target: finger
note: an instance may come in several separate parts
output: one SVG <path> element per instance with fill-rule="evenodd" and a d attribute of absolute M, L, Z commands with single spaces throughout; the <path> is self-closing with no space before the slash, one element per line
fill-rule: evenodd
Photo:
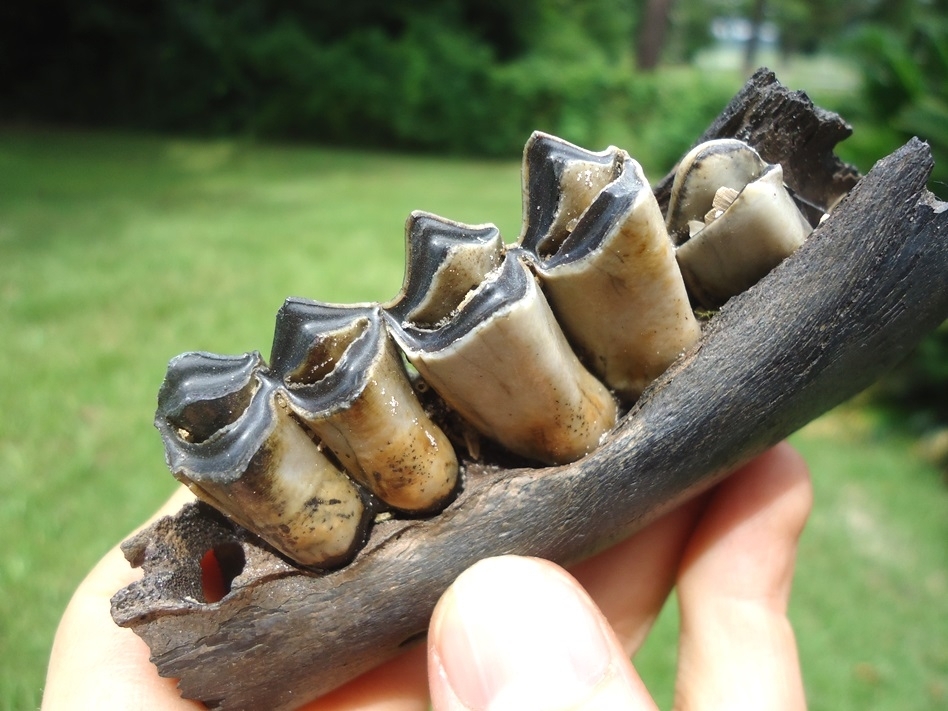
<path fill-rule="evenodd" d="M 633 536 L 579 564 L 570 567 L 570 571 L 585 589 L 606 618 L 629 656 L 634 655 L 644 641 L 673 586 L 685 547 L 703 505 L 703 498 L 690 502 L 664 516 Z"/>
<path fill-rule="evenodd" d="M 808 469 L 800 456 L 788 445 L 782 443 L 741 469 L 716 488 L 685 552 L 678 583 L 681 625 L 676 703 L 677 709 L 805 709 L 805 701 L 793 631 L 786 616 L 798 541 L 813 502 Z"/>
<path fill-rule="evenodd" d="M 67 607 L 56 633 L 51 654 L 43 700 L 43 711 L 93 709 L 97 711 L 113 709 L 146 708 L 158 711 L 180 711 L 202 709 L 203 705 L 181 699 L 174 680 L 159 677 L 156 669 L 149 659 L 149 648 L 132 630 L 117 627 L 110 615 L 110 598 L 121 588 L 139 578 L 142 573 L 131 568 L 117 546 L 107 554 L 80 585 Z M 182 487 L 150 520 L 172 513 L 193 496 Z"/>
<path fill-rule="evenodd" d="M 396 658 L 351 681 L 327 695 L 303 707 L 300 711 L 427 711 L 429 704 L 425 646 L 420 644 Z"/>
<path fill-rule="evenodd" d="M 574 578 L 554 564 L 539 559 L 507 556 L 483 560 L 462 573 L 437 604 L 429 631 L 429 683 L 433 705 L 436 711 L 529 709 L 540 711 L 556 709 L 651 709 L 655 708 L 621 645 L 596 607 Z"/>

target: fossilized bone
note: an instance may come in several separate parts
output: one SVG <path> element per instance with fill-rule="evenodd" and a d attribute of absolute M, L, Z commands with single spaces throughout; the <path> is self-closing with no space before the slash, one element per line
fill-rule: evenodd
<path fill-rule="evenodd" d="M 145 577 L 113 597 L 113 618 L 146 639 L 160 674 L 179 678 L 182 693 L 216 708 L 292 708 L 326 692 L 392 656 L 423 634 L 437 597 L 463 569 L 482 557 L 505 553 L 537 555 L 563 563 L 573 562 L 632 532 L 723 478 L 735 467 L 871 383 L 948 316 L 948 208 L 924 189 L 932 161 L 927 147 L 916 139 L 874 166 L 795 253 L 750 289 L 731 299 L 707 325 L 699 341 L 652 384 L 595 451 L 570 464 L 549 467 L 509 466 L 501 455 L 461 459 L 462 488 L 456 499 L 433 518 L 377 520 L 366 544 L 348 566 L 318 574 L 293 565 L 204 504 L 188 505 L 175 517 L 164 519 L 124 544 L 130 563 L 144 566 Z M 853 188 L 857 176 L 832 155 L 833 146 L 849 132 L 839 117 L 814 108 L 805 96 L 787 91 L 766 71 L 754 76 L 700 140 L 734 136 L 752 145 L 766 163 L 781 164 L 788 187 L 803 203 L 824 210 Z M 216 552 L 231 586 L 219 602 L 204 602 L 200 561 L 210 551 Z M 668 205 L 671 175 L 654 189 L 659 205 Z"/>

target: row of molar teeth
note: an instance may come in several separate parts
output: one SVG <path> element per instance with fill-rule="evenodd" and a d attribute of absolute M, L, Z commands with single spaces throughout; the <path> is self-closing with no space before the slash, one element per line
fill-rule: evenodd
<path fill-rule="evenodd" d="M 543 464 L 567 464 L 589 454 L 616 423 L 621 403 L 629 404 L 701 335 L 685 284 L 700 301 L 717 304 L 728 297 L 713 284 L 718 277 L 736 294 L 768 272 L 775 253 L 790 253 L 809 231 L 800 225 L 789 237 L 764 239 L 764 249 L 750 248 L 722 226 L 743 221 L 753 243 L 761 224 L 778 233 L 790 213 L 759 216 L 781 201 L 782 172 L 738 140 L 714 142 L 697 147 L 680 163 L 666 223 L 640 165 L 617 147 L 594 153 L 543 133 L 534 133 L 525 149 L 523 177 L 524 223 L 517 244 L 507 248 L 494 225 L 465 225 L 422 212 L 412 213 L 406 227 L 406 272 L 401 292 L 388 304 L 335 305 L 290 298 L 278 313 L 269 367 L 256 352 L 234 357 L 191 352 L 173 359 L 160 392 L 157 419 L 171 471 L 200 497 L 301 565 L 322 569 L 346 563 L 360 547 L 379 508 L 418 516 L 443 509 L 458 489 L 459 465 L 453 446 L 418 401 L 401 355 L 467 425 L 515 454 Z M 707 267 L 722 250 L 737 250 L 734 265 Z"/>

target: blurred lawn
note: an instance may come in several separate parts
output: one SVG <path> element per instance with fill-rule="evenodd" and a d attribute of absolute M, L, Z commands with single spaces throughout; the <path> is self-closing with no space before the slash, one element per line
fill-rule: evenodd
<path fill-rule="evenodd" d="M 103 553 L 157 507 L 175 486 L 163 463 L 161 443 L 151 424 L 156 394 L 169 358 L 185 349 L 232 353 L 255 349 L 268 353 L 275 312 L 288 294 L 342 302 L 389 299 L 401 285 L 404 220 L 412 209 L 424 209 L 468 223 L 494 221 L 511 242 L 521 221 L 519 166 L 514 163 L 473 162 L 222 142 L 197 142 L 115 135 L 5 131 L 0 135 L 0 534 L 6 545 L 0 560 L 0 709 L 34 709 L 39 702 L 48 649 L 59 616 L 77 582 Z M 888 434 L 855 410 L 846 409 L 816 423 L 795 438 L 813 466 L 818 506 L 804 540 L 793 609 L 813 709 L 936 709 L 948 704 L 948 494 L 935 472 L 913 458 L 907 442 Z M 674 660 L 672 615 L 664 614 L 655 639 L 636 660 L 665 706 L 669 705 Z M 646 166 L 654 176 L 668 166 Z"/>

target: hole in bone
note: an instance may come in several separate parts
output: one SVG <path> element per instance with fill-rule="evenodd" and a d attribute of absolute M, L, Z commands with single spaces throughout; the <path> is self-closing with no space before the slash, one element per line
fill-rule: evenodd
<path fill-rule="evenodd" d="M 216 433 L 237 421 L 247 409 L 259 385 L 258 379 L 254 378 L 240 389 L 219 398 L 200 400 L 189 404 L 177 413 L 169 413 L 168 421 L 176 430 L 181 439 L 192 444 L 200 444 L 208 440 Z"/>
<path fill-rule="evenodd" d="M 352 344 L 369 329 L 369 320 L 361 317 L 345 328 L 317 336 L 309 347 L 305 358 L 298 367 L 284 377 L 288 387 L 316 384 L 330 374 L 336 367 Z"/>
<path fill-rule="evenodd" d="M 231 591 L 233 581 L 240 575 L 244 568 L 246 560 L 242 547 L 237 542 L 224 542 L 213 547 L 205 553 L 200 562 L 202 591 L 205 602 L 210 603 L 217 603 Z"/>

